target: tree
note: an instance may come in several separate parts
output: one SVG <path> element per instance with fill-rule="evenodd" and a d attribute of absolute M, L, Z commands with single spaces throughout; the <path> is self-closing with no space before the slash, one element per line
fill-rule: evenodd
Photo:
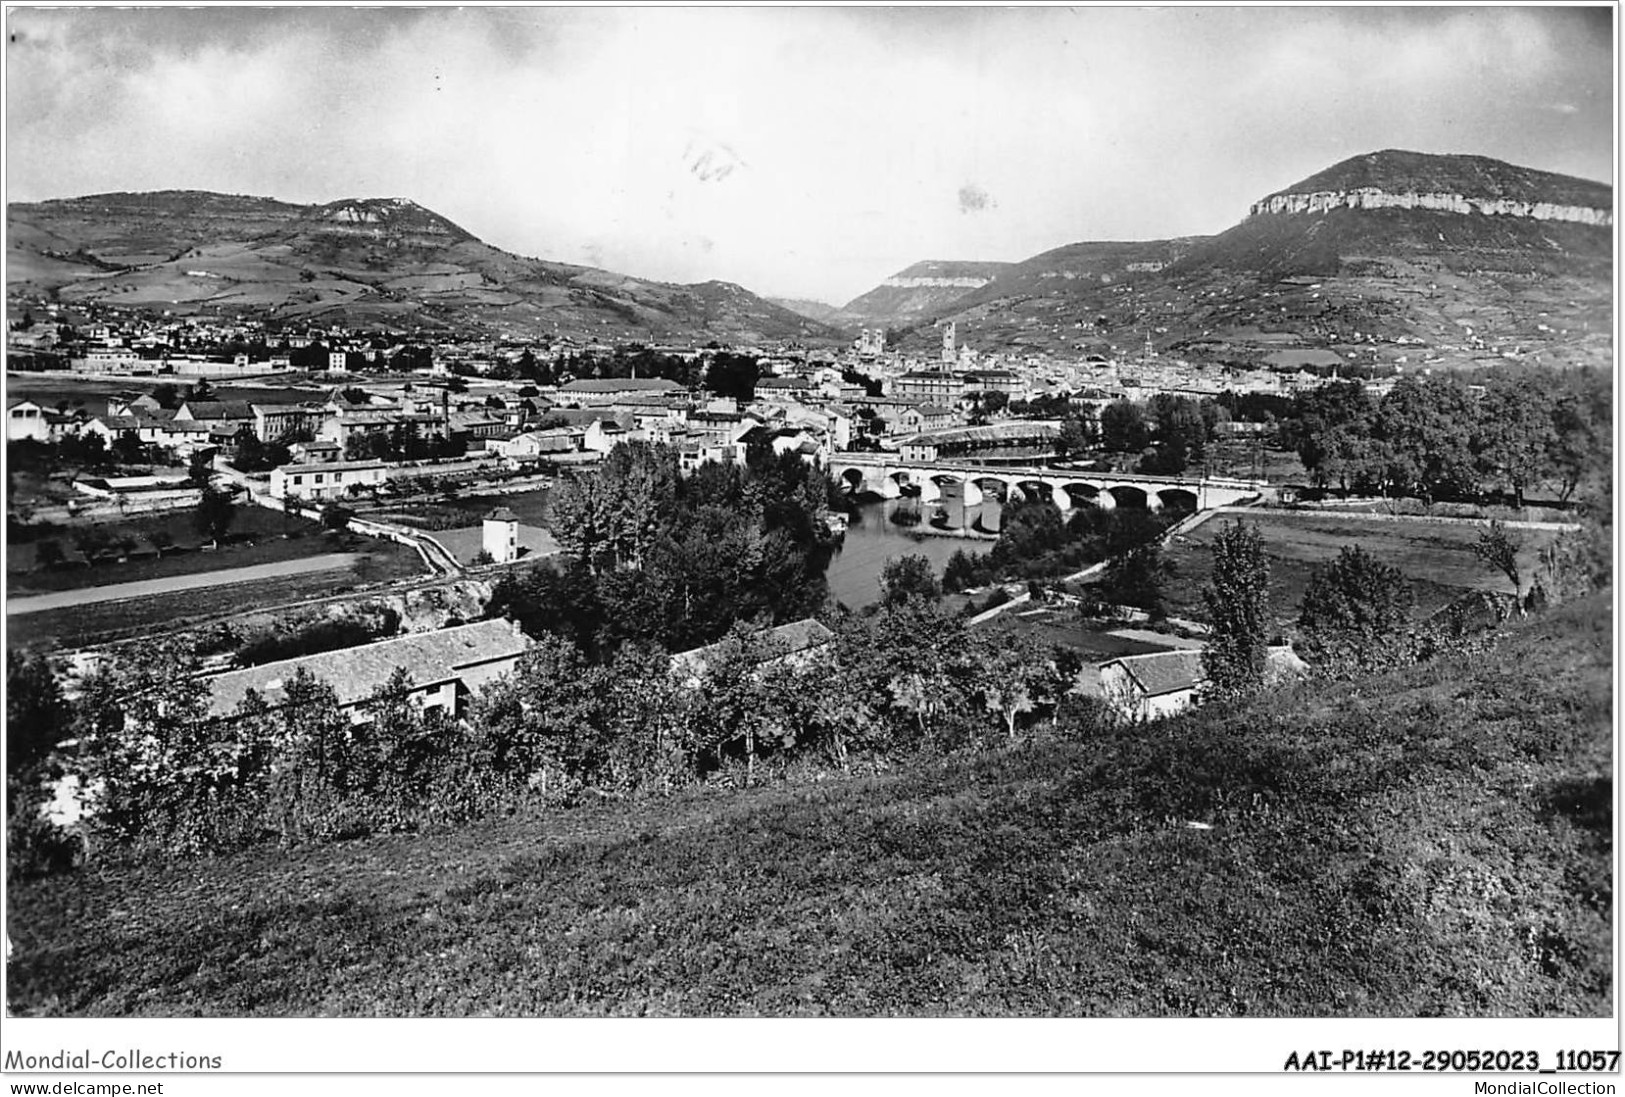
<path fill-rule="evenodd" d="M 543 635 L 518 663 L 513 674 L 494 683 L 482 696 L 474 720 L 482 731 L 488 764 L 495 772 L 535 780 L 543 798 L 571 798 L 579 791 L 585 771 L 590 768 L 590 753 L 595 748 L 598 701 L 588 667 L 577 648 L 559 636 Z"/>
<path fill-rule="evenodd" d="M 195 853 L 211 848 L 216 793 L 238 779 L 244 764 L 235 744 L 219 742 L 208 726 L 208 686 L 199 678 L 195 655 L 180 642 L 171 640 L 149 642 L 122 652 L 83 677 L 74 707 L 72 733 L 80 741 L 74 765 L 88 786 L 101 785 L 93 821 L 97 832 L 122 841 L 146 840 L 172 852 Z"/>
<path fill-rule="evenodd" d="M 161 383 L 152 390 L 151 394 L 161 408 L 167 410 L 175 410 L 181 404 L 181 397 L 176 385 L 169 383 Z"/>
<path fill-rule="evenodd" d="M 1002 719 L 1006 739 L 1013 744 L 1017 737 L 1016 731 L 1019 718 L 1048 700 L 1058 674 L 1051 659 L 1031 633 L 1002 630 L 978 634 L 972 653 L 979 678 L 978 687 L 984 709 Z"/>
<path fill-rule="evenodd" d="M 1414 491 L 1426 499 L 1473 494 L 1476 490 L 1476 468 L 1471 444 L 1480 408 L 1464 386 L 1452 380 L 1421 380 L 1406 377 L 1381 399 L 1372 426 L 1372 439 L 1380 445 L 1380 459 L 1385 465 L 1385 479 L 1402 491 Z"/>
<path fill-rule="evenodd" d="M 188 463 L 188 483 L 201 487 L 210 483 L 213 475 L 213 451 L 200 451 L 193 454 Z"/>
<path fill-rule="evenodd" d="M 200 532 L 205 533 L 216 543 L 223 539 L 235 520 L 235 506 L 229 492 L 206 485 L 201 490 L 195 514 L 195 523 Z"/>
<path fill-rule="evenodd" d="M 1352 485 L 1382 482 L 1387 478 L 1371 442 L 1376 406 L 1361 384 L 1348 381 L 1325 384 L 1298 395 L 1291 403 L 1289 417 L 1283 422 L 1283 441 L 1293 448 L 1318 485 L 1324 486 L 1334 484 L 1346 492 Z"/>
<path fill-rule="evenodd" d="M 1349 669 L 1364 670 L 1387 664 L 1405 651 L 1399 640 L 1410 621 L 1414 598 L 1410 581 L 1396 568 L 1386 565 L 1358 546 L 1344 546 L 1335 562 L 1313 568 L 1301 604 L 1299 620 L 1312 662 L 1335 670 L 1349 664 Z"/>
<path fill-rule="evenodd" d="M 1352 633 L 1368 639 L 1380 639 L 1391 635 L 1408 623 L 1414 599 L 1410 582 L 1399 569 L 1382 563 L 1358 545 L 1343 546 L 1335 562 L 1312 569 L 1301 606 L 1299 626 L 1312 633 Z"/>
<path fill-rule="evenodd" d="M 365 799 L 351 795 L 360 792 L 366 767 L 358 752 L 349 717 L 341 710 L 335 689 L 300 666 L 284 682 L 280 703 L 272 719 L 275 729 L 269 749 L 274 762 L 270 769 L 270 812 L 283 843 L 294 844 L 309 840 L 324 841 L 364 831 Z"/>
<path fill-rule="evenodd" d="M 1512 489 L 1517 507 L 1523 507 L 1525 489 L 1549 466 L 1549 456 L 1558 441 L 1553 401 L 1546 383 L 1526 375 L 1510 378 L 1486 377 L 1486 391 L 1480 402 L 1473 448 L 1478 457 L 1480 473 L 1487 477 L 1499 477 Z"/>
<path fill-rule="evenodd" d="M 1137 453 L 1144 449 L 1149 439 L 1149 434 L 1142 411 L 1138 405 L 1126 400 L 1118 400 L 1106 406 L 1100 413 L 1100 426 L 1101 444 L 1107 451 L 1119 453 Z"/>
<path fill-rule="evenodd" d="M 355 515 L 354 511 L 339 504 L 330 502 L 321 509 L 320 520 L 323 527 L 330 530 L 341 531 L 347 528 L 350 521 Z"/>
<path fill-rule="evenodd" d="M 1564 392 L 1552 404 L 1552 430 L 1545 464 L 1559 480 L 1561 500 L 1567 502 L 1590 469 L 1610 468 L 1611 416 L 1609 393 L 1604 386 L 1589 393 Z"/>
<path fill-rule="evenodd" d="M 62 695 L 56 670 L 48 656 L 9 649 L 6 655 L 6 739 L 7 803 L 12 806 L 12 781 L 27 782 L 67 733 L 70 711 Z"/>
<path fill-rule="evenodd" d="M 1093 422 L 1079 416 L 1070 416 L 1063 422 L 1060 432 L 1055 441 L 1055 450 L 1058 456 L 1065 458 L 1077 455 L 1087 451 L 1094 442 L 1096 433 Z"/>
<path fill-rule="evenodd" d="M 707 366 L 703 383 L 706 388 L 720 396 L 733 398 L 743 403 L 754 399 L 755 387 L 761 373 L 758 361 L 754 356 L 723 351 L 714 355 Z"/>
<path fill-rule="evenodd" d="M 947 747 L 974 737 L 974 715 L 978 708 L 978 675 L 974 644 L 963 619 L 948 612 L 939 603 L 915 598 L 880 610 L 870 621 L 874 646 L 883 677 L 877 686 L 889 712 L 894 739 L 901 746 L 910 723 L 913 727 L 913 738 L 918 744 Z"/>
<path fill-rule="evenodd" d="M 74 462 L 89 468 L 102 468 L 108 464 L 107 439 L 102 433 L 86 431 L 75 435 L 66 435 L 58 447 L 64 460 Z"/>
<path fill-rule="evenodd" d="M 977 559 L 963 549 L 956 549 L 945 566 L 942 582 L 943 590 L 948 593 L 956 593 L 979 584 L 981 574 Z"/>
<path fill-rule="evenodd" d="M 931 602 L 940 601 L 942 591 L 929 559 L 923 555 L 911 554 L 888 560 L 884 565 L 880 579 L 882 590 L 882 605 L 886 607 L 898 606 L 912 600 Z"/>
<path fill-rule="evenodd" d="M 1172 571 L 1172 565 L 1164 556 L 1158 543 L 1152 541 L 1135 547 L 1112 558 L 1105 571 L 1102 584 L 1106 593 L 1116 604 L 1130 606 L 1144 610 L 1154 618 L 1164 617 L 1163 583 Z"/>
<path fill-rule="evenodd" d="M 597 573 L 625 566 L 639 568 L 673 509 L 678 478 L 674 453 L 666 447 L 655 448 L 644 443 L 621 443 L 592 472 L 563 478 L 555 487 L 549 503 L 554 534 L 566 551 Z"/>
<path fill-rule="evenodd" d="M 1202 459 L 1206 438 L 1206 428 L 1199 406 L 1191 398 L 1159 393 L 1150 401 L 1150 414 L 1156 424 L 1154 439 L 1158 450 L 1157 455 L 1163 474 L 1176 475 L 1184 471 L 1190 462 Z"/>
<path fill-rule="evenodd" d="M 1258 527 L 1233 521 L 1227 523 L 1212 544 L 1213 562 L 1212 583 L 1202 591 L 1210 622 L 1210 640 L 1202 655 L 1210 690 L 1219 697 L 1247 696 L 1262 687 L 1272 620 L 1269 592 L 1269 569 Z"/>
<path fill-rule="evenodd" d="M 119 464 L 132 465 L 144 462 L 147 458 L 147 447 L 134 432 L 121 432 L 114 441 L 111 448 L 112 455 Z"/>
<path fill-rule="evenodd" d="M 1515 597 L 1521 597 L 1521 573 L 1518 556 L 1522 547 L 1521 540 L 1500 521 L 1492 521 L 1473 546 L 1474 555 L 1488 566 L 1506 576 L 1513 585 Z"/>

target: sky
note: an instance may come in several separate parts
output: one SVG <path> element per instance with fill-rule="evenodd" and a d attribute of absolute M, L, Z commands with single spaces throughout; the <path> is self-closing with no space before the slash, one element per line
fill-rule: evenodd
<path fill-rule="evenodd" d="M 1069 243 L 1218 233 L 1242 219 L 1250 203 L 1348 157 L 1385 148 L 1484 155 L 1531 167 L 1611 182 L 1614 162 L 1613 13 L 1610 7 L 1229 7 L 378 8 L 9 8 L 5 60 L 7 201 L 33 201 L 112 191 L 199 189 L 317 203 L 348 197 L 409 197 L 506 251 L 679 283 L 724 279 L 763 294 L 843 303 L 920 259 L 1017 260 Z"/>

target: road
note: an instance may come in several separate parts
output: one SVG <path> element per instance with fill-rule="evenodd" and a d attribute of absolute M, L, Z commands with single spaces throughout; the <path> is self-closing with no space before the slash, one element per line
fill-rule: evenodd
<path fill-rule="evenodd" d="M 75 606 L 178 592 L 227 584 L 275 578 L 351 567 L 359 555 L 352 553 L 334 553 L 313 557 L 150 580 L 90 587 L 47 594 L 7 599 L 6 614 L 10 616 L 70 608 Z"/>

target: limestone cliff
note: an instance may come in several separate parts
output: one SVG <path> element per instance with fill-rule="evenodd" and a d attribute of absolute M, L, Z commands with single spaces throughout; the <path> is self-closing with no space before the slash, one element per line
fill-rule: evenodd
<path fill-rule="evenodd" d="M 1361 188 L 1348 191 L 1285 192 L 1274 195 L 1253 204 L 1248 215 L 1322 213 L 1340 209 L 1363 210 L 1395 209 L 1440 211 L 1461 214 L 1477 214 L 1531 219 L 1541 221 L 1567 222 L 1606 227 L 1613 224 L 1612 210 L 1539 201 L 1469 196 L 1456 193 L 1404 191 L 1395 193 L 1376 188 Z"/>
<path fill-rule="evenodd" d="M 887 278 L 877 286 L 846 304 L 841 311 L 841 317 L 851 324 L 881 325 L 929 322 L 932 318 L 951 310 L 960 299 L 986 285 L 1011 264 L 994 262 L 924 261 L 913 265 Z"/>

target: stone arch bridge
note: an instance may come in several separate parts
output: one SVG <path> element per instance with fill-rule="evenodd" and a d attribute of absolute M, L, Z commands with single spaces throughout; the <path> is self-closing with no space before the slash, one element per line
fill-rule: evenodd
<path fill-rule="evenodd" d="M 1104 507 L 1131 506 L 1158 509 L 1167 506 L 1191 512 L 1232 505 L 1258 497 L 1264 484 L 1257 481 L 1226 478 L 1169 477 L 1116 473 L 1103 473 L 1038 466 L 1013 466 L 954 461 L 913 461 L 889 454 L 848 453 L 835 455 L 828 464 L 830 475 L 851 492 L 871 492 L 889 500 L 917 490 L 923 503 L 938 500 L 946 487 L 957 486 L 967 506 L 979 504 L 988 493 L 1003 501 L 1015 497 L 1054 503 L 1064 511 L 1085 505 Z"/>

